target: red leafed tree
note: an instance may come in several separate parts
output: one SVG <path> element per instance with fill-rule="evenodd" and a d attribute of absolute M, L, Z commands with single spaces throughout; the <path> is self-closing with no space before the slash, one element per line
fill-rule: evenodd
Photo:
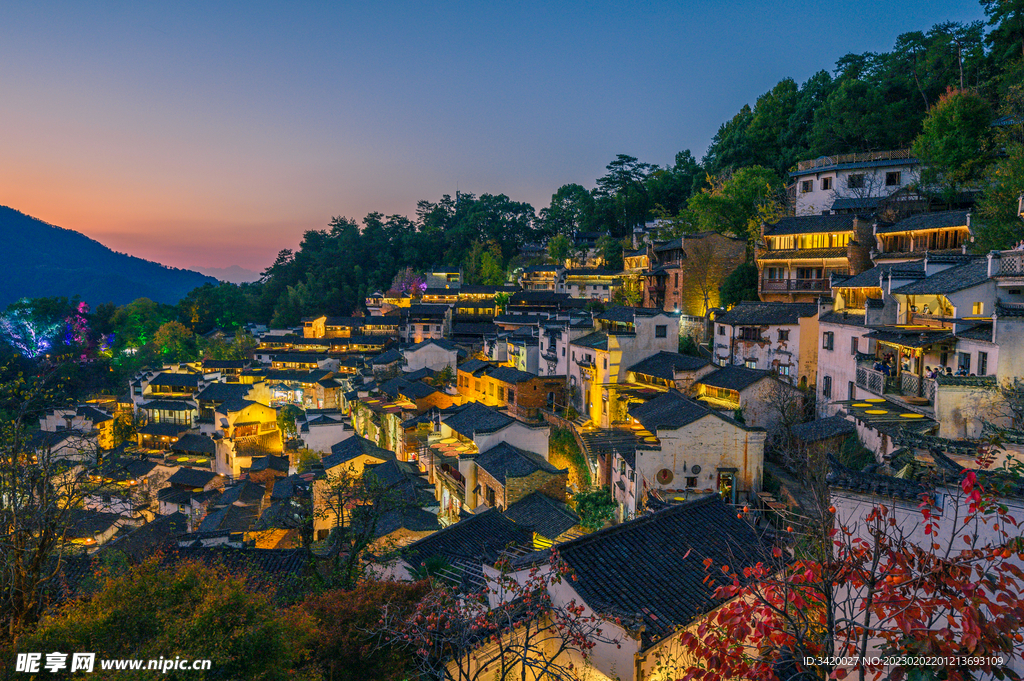
<path fill-rule="evenodd" d="M 474 568 L 447 566 L 440 570 L 447 578 L 432 577 L 430 591 L 411 614 L 386 610 L 380 622 L 382 637 L 392 645 L 404 646 L 413 652 L 420 677 L 448 681 L 478 681 L 496 679 L 544 679 L 554 681 L 568 681 L 586 676 L 586 668 L 592 649 L 599 644 L 619 645 L 619 640 L 603 632 L 607 622 L 588 612 L 583 603 L 572 600 L 562 603 L 551 597 L 551 586 L 575 580 L 570 569 L 553 550 L 550 563 L 515 572 L 507 560 L 503 560 L 474 587 L 466 587 L 474 581 L 467 573 Z"/>
<path fill-rule="evenodd" d="M 775 548 L 776 564 L 761 564 L 739 576 L 727 567 L 705 563 L 709 580 L 718 579 L 717 597 L 731 600 L 692 630 L 680 635 L 692 658 L 676 664 L 675 678 L 690 680 L 799 678 L 820 679 L 972 679 L 981 671 L 1003 679 L 1017 676 L 1004 665 L 1022 657 L 1024 616 L 1024 537 L 1004 502 L 1008 485 L 1019 492 L 1021 480 L 1012 476 L 968 470 L 946 498 L 940 511 L 932 497 L 924 496 L 913 518 L 899 517 L 895 507 L 879 504 L 846 518 L 832 506 L 825 511 L 824 542 L 808 549 L 799 547 L 791 554 Z M 885 665 L 885 656 L 912 658 L 906 664 Z M 821 658 L 856 658 L 856 664 L 837 664 Z"/>

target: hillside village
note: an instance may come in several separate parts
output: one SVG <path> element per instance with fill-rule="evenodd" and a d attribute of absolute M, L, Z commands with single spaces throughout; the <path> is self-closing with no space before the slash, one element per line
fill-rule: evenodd
<path fill-rule="evenodd" d="M 592 234 L 579 234 L 572 259 L 524 268 L 515 281 L 499 286 L 467 285 L 458 268 L 438 268 L 413 292 L 379 291 L 367 298 L 362 317 L 315 316 L 287 329 L 249 324 L 253 350 L 246 359 L 208 359 L 149 367 L 133 375 L 121 392 L 45 413 L 30 445 L 38 455 L 63 462 L 62 475 L 83 481 L 82 501 L 66 538 L 71 552 L 88 561 L 115 552 L 138 557 L 169 551 L 247 554 L 301 569 L 305 561 L 345 560 L 361 578 L 412 581 L 429 574 L 468 591 L 502 565 L 521 575 L 555 551 L 571 569 L 574 580 L 551 595 L 556 603 L 580 602 L 619 635 L 592 651 L 591 678 L 655 679 L 658 659 L 674 643 L 677 630 L 693 628 L 720 607 L 699 561 L 732 562 L 733 571 L 755 566 L 778 547 L 789 553 L 807 518 L 825 510 L 851 520 L 866 507 L 883 503 L 909 519 L 925 494 L 956 504 L 957 479 L 1000 443 L 992 468 L 1021 455 L 1019 383 L 1024 374 L 1024 250 L 969 254 L 975 226 L 969 199 L 937 205 L 912 189 L 921 165 L 903 150 L 803 160 L 791 174 L 791 215 L 762 225 L 754 253 L 759 300 L 721 306 L 722 281 L 745 259 L 746 242 L 707 232 L 664 239 L 658 221 L 636 229 L 620 270 L 607 269 Z M 1024 510 L 1019 488 L 999 497 L 1010 509 Z M 822 487 L 815 489 L 807 469 L 817 466 Z M 622 305 L 623 291 L 630 291 L 636 305 Z"/>

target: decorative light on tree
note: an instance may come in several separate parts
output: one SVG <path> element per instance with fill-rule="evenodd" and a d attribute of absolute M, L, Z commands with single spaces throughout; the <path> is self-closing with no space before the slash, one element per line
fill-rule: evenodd
<path fill-rule="evenodd" d="M 34 318 L 34 313 L 27 300 L 21 300 L 0 317 L 0 333 L 6 341 L 20 353 L 27 357 L 34 358 L 42 355 L 52 346 L 52 340 L 59 332 L 64 323 L 45 322 Z"/>
<path fill-rule="evenodd" d="M 67 317 L 65 321 L 65 327 L 64 342 L 66 346 L 82 345 L 88 343 L 88 336 L 89 332 L 87 316 L 90 310 L 88 304 L 83 301 L 78 303 L 76 311 Z"/>

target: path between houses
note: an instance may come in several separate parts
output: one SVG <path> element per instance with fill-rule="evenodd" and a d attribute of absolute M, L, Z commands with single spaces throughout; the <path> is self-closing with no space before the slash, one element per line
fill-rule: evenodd
<path fill-rule="evenodd" d="M 765 459 L 764 464 L 766 473 L 770 473 L 781 483 L 780 496 L 781 501 L 791 506 L 796 505 L 800 513 L 807 515 L 813 514 L 814 507 L 813 497 L 806 488 L 806 486 L 783 468 Z"/>

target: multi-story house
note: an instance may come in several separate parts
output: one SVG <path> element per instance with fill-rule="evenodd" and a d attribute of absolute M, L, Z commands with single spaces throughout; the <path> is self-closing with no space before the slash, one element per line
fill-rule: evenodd
<path fill-rule="evenodd" d="M 629 413 L 633 423 L 643 428 L 647 435 L 633 447 L 621 447 L 612 459 L 610 481 L 612 496 L 616 503 L 620 520 L 631 518 L 646 506 L 648 495 L 655 490 L 684 497 L 719 493 L 730 503 L 749 501 L 761 488 L 765 434 L 764 429 L 746 425 L 688 398 L 673 389 L 652 399 L 631 405 Z"/>
<path fill-rule="evenodd" d="M 815 302 L 820 295 L 828 293 L 830 275 L 857 274 L 871 267 L 870 252 L 875 243 L 871 221 L 856 215 L 808 215 L 804 216 L 781 218 L 775 224 L 762 224 L 762 237 L 756 248 L 755 257 L 759 275 L 758 290 L 761 300 L 768 302 Z"/>
<path fill-rule="evenodd" d="M 973 239 L 970 211 L 957 210 L 916 214 L 894 223 L 876 222 L 873 227 L 876 242 L 872 257 L 877 264 L 922 260 L 926 254 L 934 256 L 963 254 L 963 250 Z"/>
<path fill-rule="evenodd" d="M 550 409 L 557 404 L 564 404 L 564 376 L 540 376 L 507 366 L 496 366 L 488 362 L 472 359 L 458 366 L 458 391 L 468 400 L 507 410 L 509 414 L 524 420 L 534 420 L 539 418 L 541 409 Z"/>
<path fill-rule="evenodd" d="M 746 260 L 746 240 L 724 236 L 715 231 L 683 236 L 666 242 L 656 242 L 648 247 L 650 268 L 642 274 L 645 280 L 643 306 L 658 308 L 691 316 L 701 317 L 720 304 L 720 289 L 724 279 Z"/>
<path fill-rule="evenodd" d="M 581 317 L 571 316 L 564 319 L 559 319 L 542 322 L 539 344 L 538 374 L 544 376 L 559 376 L 564 378 L 568 374 L 569 360 L 568 347 L 572 341 L 590 333 L 593 329 L 593 322 L 590 316 Z"/>
<path fill-rule="evenodd" d="M 555 292 L 565 268 L 556 264 L 538 265 L 525 267 L 519 278 L 519 283 L 524 291 L 548 291 Z"/>
<path fill-rule="evenodd" d="M 599 267 L 566 269 L 556 283 L 556 292 L 565 293 L 574 298 L 610 302 L 613 294 L 620 283 L 619 273 Z"/>
<path fill-rule="evenodd" d="M 418 343 L 430 339 L 443 339 L 450 335 L 451 329 L 453 305 L 449 304 L 440 305 L 424 304 L 420 303 L 401 308 L 395 313 L 399 318 L 398 332 L 400 340 L 407 343 Z"/>
<path fill-rule="evenodd" d="M 678 350 L 679 316 L 658 309 L 646 308 L 616 307 L 594 315 L 595 331 L 569 341 L 567 352 L 569 356 L 568 369 L 568 397 L 580 413 L 602 427 L 610 427 L 614 419 L 606 386 L 626 381 L 629 368 L 644 359 L 663 351 L 671 352 Z"/>
<path fill-rule="evenodd" d="M 769 370 L 793 384 L 803 387 L 815 384 L 818 365 L 817 358 L 817 305 L 808 303 L 756 302 L 743 301 L 727 312 L 715 316 L 715 329 L 712 342 L 714 362 L 719 365 L 741 365 L 753 369 Z"/>
<path fill-rule="evenodd" d="M 797 169 L 789 173 L 792 183 L 790 189 L 795 214 L 799 216 L 831 213 L 869 212 L 878 208 L 884 200 L 898 191 L 916 183 L 920 178 L 920 162 L 912 156 L 908 149 L 826 156 L 798 162 Z"/>

